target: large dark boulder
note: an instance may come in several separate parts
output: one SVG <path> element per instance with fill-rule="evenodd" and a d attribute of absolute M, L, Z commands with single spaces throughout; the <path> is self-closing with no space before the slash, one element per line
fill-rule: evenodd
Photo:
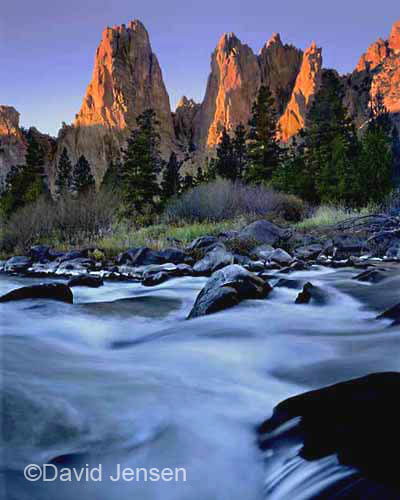
<path fill-rule="evenodd" d="M 317 243 L 313 244 L 312 244 L 299 247 L 294 250 L 294 256 L 302 260 L 315 259 L 319 256 L 324 249 L 324 248 L 321 244 Z"/>
<path fill-rule="evenodd" d="M 147 247 L 140 247 L 128 250 L 119 255 L 117 261 L 118 264 L 121 265 L 127 264 L 133 267 L 137 267 L 149 265 L 154 264 L 163 264 L 165 260 L 162 255 L 158 252 Z"/>
<path fill-rule="evenodd" d="M 196 274 L 205 275 L 210 275 L 215 271 L 231 264 L 234 262 L 234 256 L 230 253 L 223 249 L 217 247 L 211 251 L 206 253 L 206 255 L 199 261 L 194 264 L 193 269 Z"/>
<path fill-rule="evenodd" d="M 263 244 L 275 245 L 278 241 L 283 239 L 287 239 L 289 235 L 288 231 L 266 220 L 260 220 L 252 223 L 247 226 L 240 231 L 239 236 L 240 238 L 253 240 L 260 245 Z"/>
<path fill-rule="evenodd" d="M 145 286 L 155 286 L 163 283 L 167 281 L 172 278 L 172 275 L 167 271 L 161 271 L 157 273 L 146 273 L 144 274 L 142 284 Z"/>
<path fill-rule="evenodd" d="M 287 399 L 276 406 L 271 417 L 258 428 L 261 449 L 274 450 L 282 442 L 300 442 L 300 457 L 309 462 L 331 456 L 336 457 L 341 465 L 355 468 L 362 474 L 352 478 L 347 486 L 354 488 L 363 480 L 373 481 L 363 495 L 351 495 L 348 490 L 346 495 L 319 496 L 314 498 L 375 498 L 400 498 L 400 477 L 395 453 L 400 447 L 400 407 L 397 403 L 397 396 L 400 391 L 400 373 L 389 372 L 370 375 L 306 393 Z M 377 484 L 387 486 L 390 492 L 393 487 L 398 495 L 372 496 Z M 290 429 L 290 433 L 285 433 L 285 429 Z"/>
<path fill-rule="evenodd" d="M 338 235 L 333 239 L 334 255 L 335 259 L 344 259 L 356 255 L 367 252 L 369 249 L 366 240 L 364 239 L 348 235 Z"/>
<path fill-rule="evenodd" d="M 184 263 L 187 257 L 187 254 L 183 251 L 179 249 L 175 248 L 168 248 L 159 252 L 160 257 L 163 259 L 165 263 L 181 264 Z"/>
<path fill-rule="evenodd" d="M 25 256 L 14 256 L 6 261 L 4 268 L 5 272 L 22 272 L 26 270 L 32 265 L 32 261 L 31 257 Z"/>
<path fill-rule="evenodd" d="M 28 286 L 16 289 L 0 297 L 0 302 L 5 302 L 32 299 L 49 299 L 73 304 L 73 295 L 71 290 L 66 284 L 52 283 L 50 284 L 44 284 Z"/>
<path fill-rule="evenodd" d="M 50 247 L 45 245 L 35 245 L 30 248 L 30 257 L 31 257 L 33 261 L 38 262 L 44 261 L 49 259 L 49 255 Z"/>
<path fill-rule="evenodd" d="M 329 300 L 329 296 L 327 292 L 309 282 L 307 282 L 304 286 L 302 291 L 298 295 L 295 302 L 297 304 L 303 304 L 314 303 L 318 305 L 322 305 L 326 304 Z"/>
<path fill-rule="evenodd" d="M 76 276 L 69 280 L 68 285 L 70 287 L 75 287 L 80 286 L 84 287 L 97 288 L 103 286 L 104 284 L 103 278 L 99 277 L 100 276 L 82 275 L 78 275 L 80 276 Z"/>
<path fill-rule="evenodd" d="M 257 276 L 238 265 L 230 265 L 217 271 L 211 276 L 198 296 L 188 318 L 193 318 L 213 313 L 233 306 L 246 299 L 258 299 L 265 298 L 270 292 L 272 288 L 261 278 Z"/>
<path fill-rule="evenodd" d="M 382 281 L 390 276 L 389 270 L 381 268 L 377 268 L 373 269 L 369 269 L 359 274 L 352 279 L 363 282 L 374 283 L 378 283 Z"/>

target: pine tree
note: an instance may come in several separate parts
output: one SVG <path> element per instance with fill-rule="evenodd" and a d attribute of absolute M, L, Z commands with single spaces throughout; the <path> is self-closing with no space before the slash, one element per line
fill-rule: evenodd
<path fill-rule="evenodd" d="M 233 151 L 232 143 L 229 134 L 224 126 L 221 137 L 217 146 L 216 153 L 217 157 L 215 166 L 217 175 L 223 178 L 230 179 L 235 179 L 236 175 L 234 170 Z"/>
<path fill-rule="evenodd" d="M 122 181 L 121 174 L 121 165 L 119 161 L 111 161 L 103 177 L 100 188 L 103 189 L 114 192 L 118 192 L 121 188 Z"/>
<path fill-rule="evenodd" d="M 67 149 L 64 147 L 57 166 L 57 176 L 55 181 L 57 194 L 60 195 L 65 194 L 69 192 L 71 188 L 72 178 L 72 164 L 69 158 Z"/>
<path fill-rule="evenodd" d="M 24 165 L 17 166 L 13 166 L 7 174 L 4 185 L 4 190 L 1 195 L 0 200 L 0 205 L 1 211 L 5 217 L 8 217 L 14 212 L 27 204 L 33 203 L 40 197 L 48 194 L 44 172 L 44 156 L 43 151 L 33 132 L 30 129 L 25 135 L 27 142 L 26 160 Z"/>
<path fill-rule="evenodd" d="M 234 133 L 234 137 L 232 142 L 233 152 L 233 158 L 235 175 L 235 179 L 242 179 L 246 171 L 248 162 L 248 154 L 246 141 L 247 135 L 244 125 L 241 122 L 236 128 Z"/>
<path fill-rule="evenodd" d="M 359 174 L 362 179 L 361 203 L 365 204 L 369 202 L 378 203 L 390 192 L 393 186 L 394 168 L 393 141 L 393 126 L 390 120 L 389 114 L 383 102 L 383 99 L 379 93 L 371 104 L 370 119 L 361 143 L 362 144 L 359 166 Z"/>
<path fill-rule="evenodd" d="M 252 117 L 249 123 L 250 128 L 248 150 L 249 166 L 246 175 L 246 181 L 256 184 L 266 183 L 271 179 L 274 172 L 278 167 L 282 159 L 282 151 L 277 136 L 279 130 L 278 125 L 278 121 L 274 99 L 269 89 L 265 86 L 261 86 L 257 97 L 252 108 Z"/>
<path fill-rule="evenodd" d="M 137 119 L 137 127 L 132 132 L 130 137 L 127 142 L 127 147 L 123 154 L 122 174 L 123 192 L 123 196 L 126 214 L 131 215 L 134 211 L 143 212 L 148 205 L 155 206 L 155 197 L 159 195 L 159 187 L 157 181 L 157 175 L 160 171 L 162 162 L 159 150 L 160 137 L 158 133 L 158 129 L 159 123 L 156 118 L 155 110 L 149 109 L 141 114 Z"/>
<path fill-rule="evenodd" d="M 178 161 L 176 154 L 172 151 L 168 162 L 163 169 L 163 173 L 161 185 L 161 198 L 164 203 L 171 197 L 176 195 L 180 192 L 182 180 L 181 181 L 180 170 L 181 165 Z"/>
<path fill-rule="evenodd" d="M 75 193 L 79 195 L 87 193 L 95 189 L 95 180 L 91 172 L 90 166 L 87 160 L 84 155 L 81 155 L 73 170 L 72 184 L 72 188 Z"/>

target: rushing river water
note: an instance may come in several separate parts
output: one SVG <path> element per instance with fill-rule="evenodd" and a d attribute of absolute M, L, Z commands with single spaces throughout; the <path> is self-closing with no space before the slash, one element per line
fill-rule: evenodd
<path fill-rule="evenodd" d="M 150 289 L 134 283 L 107 283 L 99 289 L 74 288 L 74 305 L 45 301 L 28 301 L 0 304 L 3 402 L 2 442 L 3 498 L 10 500 L 63 500 L 81 498 L 85 500 L 255 500 L 264 498 L 294 500 L 310 499 L 333 474 L 346 475 L 352 471 L 336 471 L 335 465 L 307 465 L 288 480 L 257 447 L 255 427 L 271 414 L 273 407 L 283 399 L 309 389 L 378 371 L 400 370 L 398 328 L 388 328 L 389 322 L 375 320 L 376 313 L 399 302 L 400 277 L 395 269 L 392 277 L 375 286 L 351 280 L 359 271 L 352 269 L 335 270 L 316 268 L 312 271 L 296 272 L 285 278 L 311 281 L 329 292 L 329 302 L 324 305 L 294 305 L 299 290 L 283 287 L 275 288 L 268 299 L 244 302 L 230 310 L 189 321 L 185 320 L 206 278 L 179 278 Z M 28 482 L 22 472 L 27 464 L 51 463 L 103 465 L 103 481 Z M 107 478 L 115 473 L 117 463 L 124 467 L 186 468 L 186 482 L 112 481 Z M 44 281 L 0 275 L 0 295 L 19 286 Z"/>

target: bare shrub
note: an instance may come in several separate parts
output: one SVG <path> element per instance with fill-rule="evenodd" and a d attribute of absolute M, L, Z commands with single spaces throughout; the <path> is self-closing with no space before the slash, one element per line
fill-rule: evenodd
<path fill-rule="evenodd" d="M 270 215 L 290 221 L 299 221 L 304 217 L 306 210 L 304 202 L 295 196 L 283 194 L 264 186 L 252 186 L 238 182 L 234 183 L 227 180 L 219 179 L 211 183 L 200 185 L 186 192 L 181 196 L 170 201 L 165 208 L 163 217 L 166 222 L 175 223 L 182 221 L 189 222 L 210 220 L 215 221 L 230 219 L 240 216 L 263 216 Z"/>
<path fill-rule="evenodd" d="M 116 217 L 118 205 L 118 201 L 113 193 L 103 191 L 98 193 L 91 193 L 78 197 L 69 196 L 56 201 L 45 199 L 40 199 L 35 203 L 24 207 L 11 216 L 9 220 L 3 224 L 0 249 L 6 252 L 11 252 L 16 250 L 27 251 L 33 244 L 40 243 L 76 245 L 83 244 L 89 244 L 97 239 L 104 237 L 111 229 Z"/>

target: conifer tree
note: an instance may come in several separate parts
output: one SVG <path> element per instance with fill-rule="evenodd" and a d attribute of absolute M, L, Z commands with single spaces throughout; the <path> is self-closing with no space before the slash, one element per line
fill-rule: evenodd
<path fill-rule="evenodd" d="M 181 166 L 174 151 L 172 152 L 169 159 L 168 163 L 164 166 L 162 179 L 161 186 L 161 198 L 163 202 L 167 201 L 170 197 L 177 195 L 180 191 L 182 182 L 180 174 L 180 168 Z"/>
<path fill-rule="evenodd" d="M 282 152 L 277 135 L 279 130 L 278 125 L 278 120 L 273 96 L 269 89 L 263 85 L 260 89 L 252 108 L 252 117 L 249 123 L 250 128 L 249 133 L 248 155 L 249 161 L 249 167 L 246 173 L 246 181 L 257 184 L 265 183 L 271 180 L 273 173 L 278 167 L 282 159 Z"/>
<path fill-rule="evenodd" d="M 72 188 L 75 193 L 79 195 L 87 193 L 92 190 L 95 190 L 95 180 L 91 172 L 90 166 L 87 160 L 84 155 L 81 155 L 73 170 L 72 184 Z"/>
<path fill-rule="evenodd" d="M 130 215 L 135 211 L 142 213 L 150 204 L 154 207 L 156 202 L 155 198 L 159 195 L 160 190 L 157 181 L 157 176 L 161 169 L 162 163 L 159 149 L 160 137 L 158 131 L 159 123 L 156 117 L 154 110 L 148 109 L 141 114 L 137 119 L 137 126 L 132 132 L 130 137 L 127 142 L 127 147 L 123 153 L 122 173 L 123 195 L 126 215 Z"/>
<path fill-rule="evenodd" d="M 115 161 L 111 160 L 101 182 L 101 188 L 109 191 L 116 192 L 121 190 L 122 181 L 121 174 L 121 163 L 117 160 Z"/>
<path fill-rule="evenodd" d="M 65 194 L 69 192 L 71 188 L 72 178 L 72 164 L 69 158 L 67 149 L 64 147 L 59 160 L 57 167 L 57 171 L 56 182 L 55 180 L 57 194 L 60 195 Z"/>
<path fill-rule="evenodd" d="M 216 157 L 217 155 L 215 166 L 217 175 L 223 178 L 235 180 L 236 174 L 234 170 L 233 149 L 231 140 L 229 134 L 224 126 L 220 140 L 217 146 L 216 153 Z"/>
<path fill-rule="evenodd" d="M 196 185 L 199 185 L 205 182 L 206 178 L 203 171 L 202 167 L 199 164 L 197 171 L 195 182 Z M 208 159 L 206 159 L 206 168 L 208 165 Z"/>
<path fill-rule="evenodd" d="M 235 179 L 242 179 L 246 171 L 248 160 L 248 154 L 246 141 L 247 135 L 244 125 L 241 122 L 236 128 L 234 133 L 234 137 L 232 142 L 233 152 L 233 158 L 235 175 Z"/>

